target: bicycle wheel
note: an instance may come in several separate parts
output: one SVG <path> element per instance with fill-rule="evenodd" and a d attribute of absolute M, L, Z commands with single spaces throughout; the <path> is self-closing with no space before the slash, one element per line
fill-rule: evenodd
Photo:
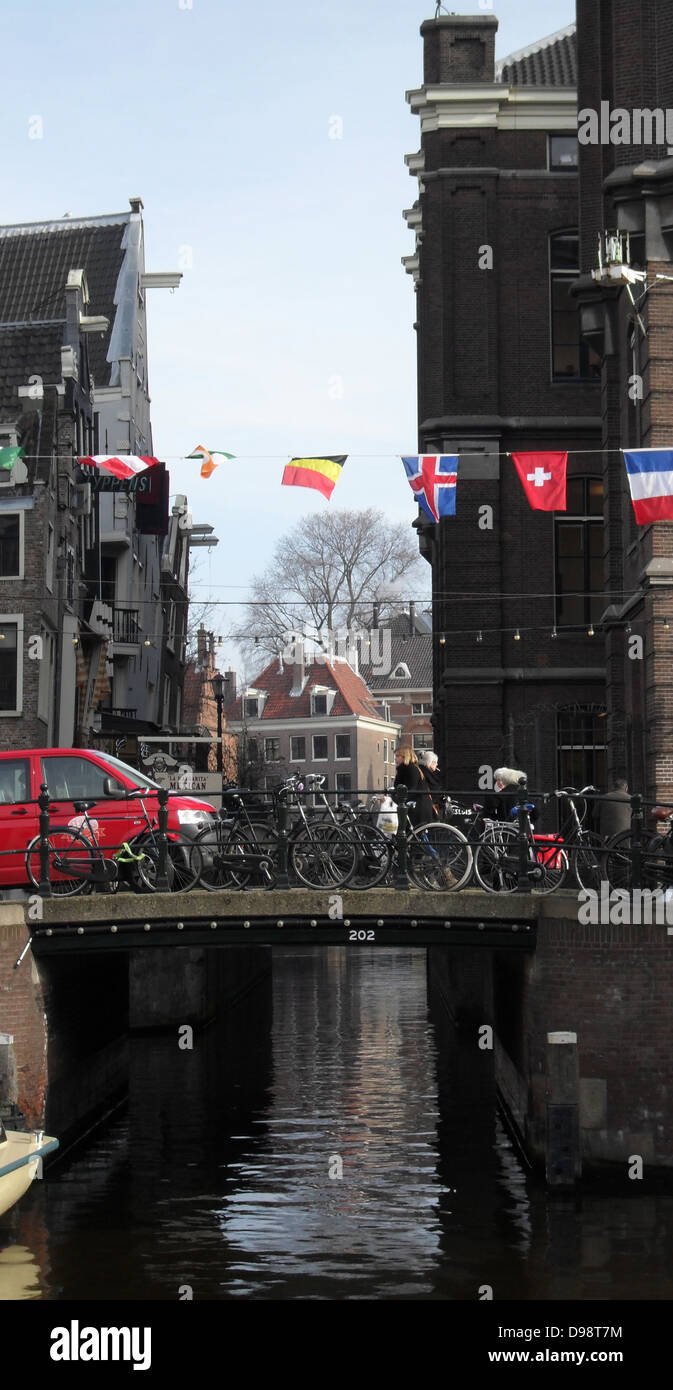
<path fill-rule="evenodd" d="M 519 855 L 518 834 L 514 828 L 502 824 L 495 832 L 488 832 L 488 837 L 479 842 L 474 854 L 474 873 L 481 888 L 491 893 L 512 893 L 517 891 Z"/>
<path fill-rule="evenodd" d="M 183 836 L 174 836 L 167 840 L 166 866 L 169 892 L 189 892 L 197 884 L 203 870 L 203 856 L 201 850 L 195 841 Z M 143 858 L 138 861 L 138 874 L 148 891 L 158 892 L 156 884 L 158 873 L 158 847 L 154 841 L 142 842 Z M 134 842 L 134 849 L 138 849 L 138 842 Z"/>
<path fill-rule="evenodd" d="M 357 849 L 355 843 L 345 831 L 330 823 L 312 826 L 310 830 L 305 828 L 290 842 L 289 857 L 291 866 L 300 881 L 310 887 L 335 887 L 344 885 L 354 872 L 357 860 Z"/>
<path fill-rule="evenodd" d="M 600 892 L 600 885 L 602 880 L 606 879 L 606 856 L 604 852 L 604 842 L 600 836 L 592 832 L 584 832 L 579 844 L 568 848 L 575 877 L 580 889 Z"/>
<path fill-rule="evenodd" d="M 456 828 L 441 822 L 430 822 L 413 830 L 407 840 L 407 860 L 409 876 L 418 887 L 432 891 L 457 891 L 464 887 L 471 875 L 473 863 L 472 851 L 464 834 Z"/>
<path fill-rule="evenodd" d="M 93 886 L 91 876 L 96 860 L 96 853 L 90 842 L 76 830 L 66 826 L 49 829 L 49 877 L 53 896 L 72 896 L 90 894 Z M 38 889 L 40 881 L 40 839 L 37 835 L 28 845 L 25 855 L 26 872 L 32 886 Z"/>
<path fill-rule="evenodd" d="M 565 880 L 569 866 L 568 856 L 565 850 L 559 846 L 553 844 L 547 845 L 534 842 L 535 863 L 531 864 L 530 879 L 532 891 L 542 894 L 549 894 L 560 889 Z"/>
<path fill-rule="evenodd" d="M 208 891 L 218 891 L 233 887 L 239 888 L 245 886 L 250 875 L 242 869 L 234 873 L 232 866 L 228 861 L 234 856 L 245 852 L 244 837 L 232 826 L 207 826 L 197 837 L 195 843 L 202 855 L 202 866 L 200 876 L 200 886 Z"/>
<path fill-rule="evenodd" d="M 359 822 L 350 827 L 350 832 L 356 847 L 356 859 L 354 869 L 348 881 L 348 887 L 355 889 L 366 889 L 376 886 L 385 879 L 391 867 L 393 854 L 393 846 L 391 840 L 382 832 L 375 827 L 363 822 Z"/>
<path fill-rule="evenodd" d="M 641 886 L 652 891 L 657 888 L 665 889 L 673 885 L 673 852 L 670 837 L 657 835 L 642 843 L 641 858 Z M 633 833 L 628 829 L 619 834 L 610 842 L 605 859 L 604 877 L 608 880 L 610 887 L 631 891 L 633 884 Z"/>

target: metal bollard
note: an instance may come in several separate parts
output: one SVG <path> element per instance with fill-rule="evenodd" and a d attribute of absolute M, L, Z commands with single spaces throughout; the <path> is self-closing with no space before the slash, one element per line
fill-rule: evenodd
<path fill-rule="evenodd" d="M 52 889 L 50 881 L 49 861 L 50 797 L 47 786 L 44 782 L 40 787 L 40 792 L 38 798 L 38 804 L 40 809 L 39 820 L 39 826 L 40 844 L 39 848 L 40 870 L 39 893 L 41 897 L 52 897 Z"/>
<path fill-rule="evenodd" d="M 630 799 L 631 803 L 631 830 L 632 852 L 632 888 L 642 888 L 642 858 L 643 836 L 643 799 L 641 794 L 633 794 Z"/>
<path fill-rule="evenodd" d="M 168 859 L 167 836 L 169 791 L 165 788 L 159 788 L 157 793 L 158 805 L 158 829 L 157 833 L 158 845 L 158 856 L 156 886 L 156 891 L 163 892 L 171 891 L 168 876 Z"/>
<path fill-rule="evenodd" d="M 527 779 L 522 777 L 519 781 L 519 789 L 517 807 L 518 848 L 518 872 L 517 891 L 530 894 L 532 890 L 529 875 L 529 848 L 526 806 L 527 796 Z"/>
<path fill-rule="evenodd" d="M 395 860 L 394 886 L 397 891 L 409 891 L 409 881 L 407 867 L 407 839 L 408 821 L 407 798 L 409 789 L 402 783 L 395 791 L 395 799 L 397 803 L 398 819 L 398 826 L 395 836 L 395 847 L 396 851 Z"/>
<path fill-rule="evenodd" d="M 278 796 L 277 813 L 278 835 L 277 853 L 278 852 L 276 883 L 275 887 L 283 889 L 289 889 L 290 883 L 288 872 L 288 862 L 290 814 L 287 800 L 284 790 L 280 789 Z"/>

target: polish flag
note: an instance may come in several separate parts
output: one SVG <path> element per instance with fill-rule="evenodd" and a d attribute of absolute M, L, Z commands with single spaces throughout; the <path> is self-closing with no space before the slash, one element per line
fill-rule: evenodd
<path fill-rule="evenodd" d="M 130 478 L 159 463 L 157 457 L 147 456 L 143 457 L 130 455 L 123 456 L 91 456 L 81 457 L 77 460 L 81 465 L 95 467 L 116 477 L 122 479 Z"/>
<path fill-rule="evenodd" d="M 551 511 L 566 511 L 566 480 L 567 452 L 525 452 L 511 455 L 531 509 Z"/>

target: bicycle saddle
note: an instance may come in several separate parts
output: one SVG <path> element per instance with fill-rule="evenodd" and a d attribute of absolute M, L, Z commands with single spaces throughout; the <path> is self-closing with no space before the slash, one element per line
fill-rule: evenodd
<path fill-rule="evenodd" d="M 530 813 L 536 809 L 534 804 L 530 803 L 524 803 L 524 809 Z M 509 813 L 511 818 L 516 817 L 518 812 L 518 807 L 515 806 L 511 808 Z"/>
<path fill-rule="evenodd" d="M 78 813 L 83 813 L 97 804 L 96 800 L 78 800 L 73 802 L 74 809 Z"/>

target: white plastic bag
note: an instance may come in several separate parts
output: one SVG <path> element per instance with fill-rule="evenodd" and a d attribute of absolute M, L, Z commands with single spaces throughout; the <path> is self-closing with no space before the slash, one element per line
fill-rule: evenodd
<path fill-rule="evenodd" d="M 398 815 L 395 802 L 389 795 L 385 795 L 381 800 L 379 804 L 379 809 L 375 824 L 377 829 L 388 835 L 392 835 L 396 834 L 398 827 Z"/>

